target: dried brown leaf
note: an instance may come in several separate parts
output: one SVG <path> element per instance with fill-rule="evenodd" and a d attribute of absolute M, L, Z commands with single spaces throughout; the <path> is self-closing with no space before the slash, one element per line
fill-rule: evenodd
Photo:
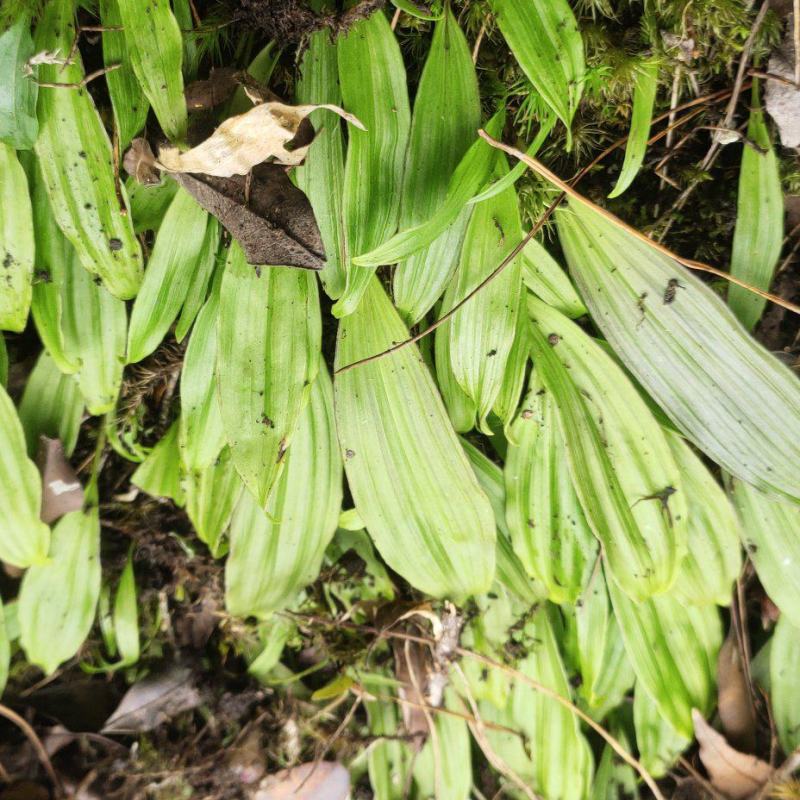
<path fill-rule="evenodd" d="M 184 93 L 187 107 L 189 111 L 196 110 L 211 109 L 226 101 L 233 93 L 239 84 L 238 72 L 235 68 L 224 67 L 211 70 L 208 80 L 195 80 L 186 87 Z"/>
<path fill-rule="evenodd" d="M 37 464 L 42 475 L 42 502 L 40 516 L 43 523 L 50 524 L 69 512 L 81 510 L 85 501 L 83 488 L 75 472 L 66 457 L 60 440 L 41 436 L 37 456 Z"/>
<path fill-rule="evenodd" d="M 126 172 L 130 175 L 139 183 L 145 185 L 154 185 L 159 183 L 161 179 L 160 173 L 156 166 L 156 160 L 149 143 L 144 138 L 138 137 L 133 139 L 129 148 L 123 158 L 123 166 Z"/>
<path fill-rule="evenodd" d="M 293 768 L 282 770 L 263 779 L 258 788 L 251 796 L 252 800 L 345 800 L 349 796 L 350 786 L 349 774 L 346 768 L 337 762 L 323 762 L 305 763 Z"/>
<path fill-rule="evenodd" d="M 718 711 L 726 738 L 735 747 L 746 752 L 752 752 L 755 747 L 755 713 L 735 632 L 731 629 L 719 652 L 717 667 L 718 693 Z"/>
<path fill-rule="evenodd" d="M 270 159 L 284 165 L 299 165 L 304 160 L 309 144 L 289 150 L 285 147 L 294 139 L 302 122 L 312 111 L 323 108 L 338 114 L 360 129 L 365 129 L 359 120 L 339 107 L 331 104 L 292 106 L 276 101 L 259 104 L 243 114 L 226 119 L 207 140 L 183 154 L 177 148 L 167 147 L 160 149 L 159 164 L 165 171 L 183 173 L 200 173 L 219 177 L 244 176 L 254 167 Z"/>
<path fill-rule="evenodd" d="M 695 708 L 692 713 L 696 738 L 700 746 L 699 755 L 714 787 L 732 800 L 747 800 L 762 788 L 773 774 L 773 768 L 767 763 L 754 756 L 739 752 L 729 745 L 723 736 L 712 728 Z"/>

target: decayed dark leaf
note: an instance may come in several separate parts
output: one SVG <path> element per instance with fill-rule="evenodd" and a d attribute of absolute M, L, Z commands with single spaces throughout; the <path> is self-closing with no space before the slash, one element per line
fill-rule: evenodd
<path fill-rule="evenodd" d="M 730 743 L 743 751 L 752 752 L 755 746 L 755 714 L 749 689 L 745 675 L 735 632 L 731 629 L 719 652 L 717 664 L 718 696 L 718 710 L 725 736 Z"/>
<path fill-rule="evenodd" d="M 130 147 L 125 154 L 123 160 L 123 166 L 126 172 L 130 175 L 139 183 L 145 185 L 155 185 L 161 182 L 161 175 L 155 165 L 156 161 L 152 150 L 146 139 L 139 137 L 133 139 Z"/>
<path fill-rule="evenodd" d="M 184 94 L 188 111 L 214 108 L 227 100 L 233 93 L 239 84 L 237 77 L 237 69 L 225 67 L 223 68 L 212 69 L 208 79 L 195 81 L 186 86 Z"/>
<path fill-rule="evenodd" d="M 248 197 L 246 190 L 247 179 L 240 176 L 225 178 L 196 174 L 172 174 L 173 178 L 194 197 L 199 204 L 221 222 L 242 247 L 248 262 L 255 265 L 268 264 L 318 270 L 324 266 L 325 253 L 319 230 L 310 205 L 304 193 L 292 185 L 284 169 L 278 165 L 262 164 L 253 168 Z"/>
<path fill-rule="evenodd" d="M 258 788 L 252 795 L 252 800 L 346 800 L 350 790 L 349 774 L 346 768 L 337 762 L 305 763 L 293 768 L 282 770 L 263 779 Z"/>
<path fill-rule="evenodd" d="M 695 708 L 692 713 L 696 738 L 700 746 L 699 756 L 710 778 L 712 785 L 731 800 L 747 800 L 760 790 L 773 775 L 773 768 L 767 763 L 754 756 L 739 752 L 729 745 L 723 736 L 712 728 Z"/>
<path fill-rule="evenodd" d="M 200 693 L 194 684 L 191 671 L 187 668 L 175 665 L 160 673 L 150 675 L 132 685 L 123 697 L 119 705 L 106 722 L 101 733 L 137 733 L 149 731 L 168 721 L 180 713 L 197 707 L 201 701 Z"/>
<path fill-rule="evenodd" d="M 37 456 L 37 464 L 42 474 L 42 501 L 40 517 L 44 523 L 50 524 L 66 514 L 83 508 L 84 500 L 83 488 L 75 472 L 67 460 L 60 440 L 41 436 Z"/>

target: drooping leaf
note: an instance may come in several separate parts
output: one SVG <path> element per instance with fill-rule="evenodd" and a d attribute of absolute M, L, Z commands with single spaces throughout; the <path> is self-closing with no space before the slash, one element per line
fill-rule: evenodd
<path fill-rule="evenodd" d="M 775 723 L 782 748 L 788 754 L 793 752 L 800 744 L 800 678 L 797 667 L 800 656 L 800 630 L 788 615 L 782 615 L 778 621 L 772 639 L 769 664 L 770 674 L 770 700 Z"/>
<path fill-rule="evenodd" d="M 576 324 L 530 295 L 527 306 L 535 323 L 532 327 L 534 361 L 545 389 L 553 396 L 572 481 L 589 525 L 603 546 L 611 578 L 633 598 L 639 600 L 668 589 L 686 552 L 686 505 L 680 474 L 663 431 L 634 386 L 613 359 Z"/>
<path fill-rule="evenodd" d="M 527 288 L 547 304 L 555 308 L 569 318 L 576 319 L 586 314 L 586 308 L 569 279 L 567 274 L 538 240 L 532 238 L 525 246 L 522 252 L 522 278 Z"/>
<path fill-rule="evenodd" d="M 410 125 L 410 112 L 404 66 L 398 43 L 384 14 L 375 14 L 355 24 L 337 40 L 339 78 L 345 107 L 362 122 L 366 130 L 350 129 L 345 169 L 342 205 L 348 258 L 373 250 L 395 232 L 398 222 L 401 183 Z M 347 261 L 345 292 L 332 309 L 336 316 L 346 316 L 356 309 L 374 271 Z M 369 63 L 368 71 L 362 68 Z"/>
<path fill-rule="evenodd" d="M 459 432 L 466 432 L 473 429 L 476 417 L 477 408 L 474 402 L 466 393 L 456 380 L 452 367 L 450 356 L 450 322 L 446 321 L 437 328 L 435 334 L 435 360 L 437 384 L 454 429 Z"/>
<path fill-rule="evenodd" d="M 142 277 L 142 254 L 125 208 L 118 199 L 113 172 L 111 143 L 89 93 L 85 90 L 41 87 L 38 99 L 38 117 L 40 129 L 35 149 L 56 222 L 75 249 L 84 268 L 100 277 L 113 295 L 122 299 L 130 299 L 136 294 Z M 72 0 L 54 0 L 47 4 L 36 32 L 35 43 L 37 51 L 69 53 L 75 34 Z M 39 75 L 41 81 L 60 83 L 79 82 L 84 76 L 80 55 L 77 51 L 70 66 L 40 64 Z M 125 188 L 120 187 L 123 201 Z"/>
<path fill-rule="evenodd" d="M 584 202 L 575 201 L 558 217 L 559 233 L 572 274 L 594 320 L 625 365 L 686 437 L 732 474 L 761 488 L 800 500 L 800 473 L 792 466 L 800 460 L 800 381 L 744 331 L 725 304 L 701 281 L 675 261 L 606 218 Z"/>
<path fill-rule="evenodd" d="M 399 228 L 405 230 L 426 222 L 445 199 L 451 175 L 475 138 L 480 122 L 480 109 L 477 79 L 468 44 L 449 7 L 436 26 L 415 99 L 402 193 Z M 456 267 L 469 211 L 465 209 L 449 227 L 428 246 L 413 254 L 395 269 L 393 279 L 393 295 L 398 311 L 409 326 L 416 324 L 430 309 L 443 291 Z"/>
<path fill-rule="evenodd" d="M 223 424 L 234 462 L 244 482 L 262 507 L 266 505 L 268 495 L 283 467 L 285 453 L 290 444 L 319 366 L 321 327 L 316 280 L 314 274 L 284 267 L 274 267 L 258 270 L 246 262 L 240 246 L 232 242 L 222 280 L 218 324 L 217 387 Z"/>
<path fill-rule="evenodd" d="M 642 64 L 636 75 L 631 116 L 631 124 L 625 151 L 625 156 L 618 180 L 609 198 L 618 197 L 630 186 L 640 169 L 646 152 L 658 82 L 658 62 L 651 60 Z"/>
<path fill-rule="evenodd" d="M 131 483 L 152 496 L 159 498 L 170 498 L 179 506 L 183 506 L 185 499 L 180 480 L 180 453 L 178 445 L 179 422 L 175 421 L 169 428 L 138 467 L 131 477 Z"/>
<path fill-rule="evenodd" d="M 182 143 L 185 139 L 188 121 L 184 92 L 182 68 L 183 56 L 181 32 L 170 5 L 162 0 L 117 0 L 119 13 L 124 31 L 126 51 L 130 60 L 130 65 L 164 132 L 171 141 Z"/>
<path fill-rule="evenodd" d="M 530 354 L 530 341 L 529 324 L 524 307 L 517 312 L 516 328 L 513 341 L 507 360 L 499 392 L 492 409 L 493 413 L 503 422 L 503 429 L 506 437 L 512 436 L 510 429 L 522 396 Z"/>
<path fill-rule="evenodd" d="M 349 484 L 359 513 L 386 562 L 416 587 L 432 595 L 459 598 L 488 589 L 494 574 L 495 524 L 490 504 L 481 490 L 454 433 L 432 379 L 416 348 L 411 346 L 387 357 L 337 375 L 335 388 L 337 429 Z M 405 340 L 409 334 L 377 281 L 373 279 L 357 312 L 346 318 L 339 327 L 336 360 L 337 368 L 382 350 L 395 341 Z"/>
<path fill-rule="evenodd" d="M 783 192 L 778 159 L 771 142 L 763 111 L 758 98 L 758 81 L 753 85 L 753 101 L 747 133 L 748 142 L 744 145 L 739 180 L 736 219 L 730 269 L 732 276 L 764 290 L 769 290 L 782 248 L 784 231 Z M 766 304 L 765 299 L 731 283 L 728 289 L 728 302 L 732 311 L 749 331 L 758 321 Z"/>
<path fill-rule="evenodd" d="M 678 733 L 668 720 L 660 713 L 658 704 L 651 698 L 641 683 L 637 683 L 634 696 L 633 711 L 637 747 L 642 764 L 654 778 L 660 778 L 667 774 L 683 751 L 690 745 L 692 739 Z"/>
<path fill-rule="evenodd" d="M 17 150 L 27 150 L 32 148 L 38 136 L 38 124 L 36 113 L 38 86 L 35 75 L 27 76 L 24 71 L 27 61 L 35 53 L 30 31 L 30 17 L 23 12 L 0 35 L 0 75 L 4 76 L 2 89 L 0 89 L 0 142 Z"/>
<path fill-rule="evenodd" d="M 46 558 L 51 531 L 39 519 L 41 500 L 41 480 L 37 469 L 26 453 L 25 435 L 14 405 L 4 388 L 0 387 L 0 440 L 4 444 L 0 448 L 0 559 L 11 564 L 22 568 L 42 562 Z"/>
<path fill-rule="evenodd" d="M 32 297 L 32 280 L 34 268 L 34 234 L 31 201 L 29 194 L 27 178 L 13 148 L 8 144 L 0 142 L 0 282 L 0 330 L 20 332 L 25 328 Z"/>
<path fill-rule="evenodd" d="M 100 591 L 101 569 L 99 556 L 100 542 L 100 527 L 97 507 L 86 511 L 73 511 L 62 518 L 53 530 L 49 556 L 46 563 L 30 567 L 23 578 L 19 596 L 20 642 L 28 660 L 49 675 L 61 664 L 76 653 L 86 638 L 91 628 Z"/>

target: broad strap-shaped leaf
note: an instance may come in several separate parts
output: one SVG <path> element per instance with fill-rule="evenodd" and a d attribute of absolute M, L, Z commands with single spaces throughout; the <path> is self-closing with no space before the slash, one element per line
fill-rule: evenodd
<path fill-rule="evenodd" d="M 38 99 L 39 136 L 35 148 L 56 221 L 77 252 L 83 267 L 101 278 L 111 293 L 122 299 L 132 298 L 137 292 L 142 276 L 142 253 L 125 209 L 118 200 L 113 172 L 111 143 L 89 93 L 85 90 L 41 87 Z M 69 53 L 75 34 L 72 0 L 54 0 L 47 4 L 35 36 L 36 51 Z M 40 80 L 50 82 L 79 82 L 84 76 L 80 55 L 76 52 L 71 65 L 39 65 Z"/>
<path fill-rule="evenodd" d="M 527 243 L 522 252 L 522 278 L 527 288 L 539 298 L 573 320 L 587 314 L 585 306 L 571 282 L 567 274 L 538 240 L 534 238 Z"/>
<path fill-rule="evenodd" d="M 490 4 L 502 33 L 521 68 L 542 98 L 569 130 L 582 93 L 585 68 L 583 44 L 576 20 L 567 0 L 491 0 Z"/>
<path fill-rule="evenodd" d="M 658 82 L 659 63 L 653 59 L 643 63 L 638 69 L 635 80 L 631 116 L 631 124 L 625 151 L 624 160 L 618 180 L 609 198 L 618 197 L 629 187 L 640 170 L 645 154 L 650 131 L 652 117 Z"/>
<path fill-rule="evenodd" d="M 226 248 L 220 248 L 220 227 L 215 217 L 209 217 L 203 241 L 196 265 L 194 274 L 181 309 L 180 315 L 175 326 L 175 337 L 178 342 L 182 342 L 194 323 L 200 311 L 206 302 L 212 282 L 217 274 L 221 275 L 227 252 Z"/>
<path fill-rule="evenodd" d="M 347 255 L 342 205 L 344 180 L 344 148 L 341 123 L 323 111 L 316 111 L 309 116 L 318 132 L 303 164 L 295 170 L 297 184 L 306 194 L 314 211 L 324 246 L 326 263 L 320 274 L 324 289 L 331 298 L 338 299 L 345 290 Z M 337 43 L 325 30 L 312 34 L 304 54 L 296 89 L 297 101 L 302 104 L 330 104 L 341 106 L 342 100 L 338 74 Z"/>
<path fill-rule="evenodd" d="M 431 45 L 416 94 L 403 184 L 399 228 L 404 230 L 428 221 L 445 198 L 451 176 L 476 136 L 480 121 L 480 106 L 477 79 L 468 44 L 449 6 L 442 20 L 436 24 Z M 464 210 L 449 227 L 428 246 L 413 254 L 395 269 L 393 280 L 394 301 L 405 322 L 410 326 L 416 324 L 432 307 L 442 293 L 456 266 L 469 210 Z"/>
<path fill-rule="evenodd" d="M 733 481 L 732 499 L 739 515 L 742 542 L 768 595 L 795 626 L 800 627 L 800 529 L 800 504 L 788 503 L 759 491 L 743 481 Z"/>
<path fill-rule="evenodd" d="M 667 430 L 666 435 L 674 458 L 681 473 L 682 487 L 686 495 L 688 538 L 687 543 L 688 551 L 681 565 L 671 593 L 689 603 L 729 605 L 733 586 L 741 567 L 740 529 L 735 511 L 727 495 L 691 448 L 679 434 Z"/>
<path fill-rule="evenodd" d="M 179 422 L 175 421 L 156 444 L 131 477 L 131 482 L 145 492 L 156 498 L 169 498 L 179 506 L 184 506 L 185 498 L 181 483 L 180 454 L 178 443 Z"/>
<path fill-rule="evenodd" d="M 495 526 L 492 510 L 458 442 L 430 374 L 416 347 L 409 346 L 392 355 L 344 372 L 337 377 L 335 387 L 337 429 L 350 489 L 359 513 L 385 561 L 415 587 L 434 596 L 460 599 L 488 589 L 494 576 Z M 337 368 L 382 350 L 409 334 L 377 280 L 372 281 L 358 310 L 339 325 L 336 360 Z"/>
<path fill-rule="evenodd" d="M 27 150 L 32 148 L 38 136 L 38 123 L 36 113 L 38 86 L 35 76 L 27 76 L 24 70 L 28 60 L 35 52 L 30 32 L 30 17 L 20 9 L 12 23 L 0 35 L 0 73 L 3 77 L 3 85 L 0 89 L 0 143 L 8 145 L 17 150 Z"/>
<path fill-rule="evenodd" d="M 678 733 L 670 722 L 661 715 L 658 704 L 650 697 L 642 683 L 637 683 L 634 696 L 633 715 L 636 737 L 636 742 L 640 760 L 653 777 L 658 778 L 665 776 L 673 766 L 682 752 L 691 744 L 691 738 Z"/>
<path fill-rule="evenodd" d="M 342 205 L 348 258 L 372 250 L 395 232 L 398 222 L 402 176 L 410 125 L 410 112 L 404 66 L 398 43 L 384 14 L 375 14 L 359 22 L 337 40 L 339 76 L 344 106 L 362 122 L 367 130 L 359 130 L 351 125 L 345 168 Z M 355 311 L 374 271 L 347 261 L 345 291 L 333 309 L 335 315 L 344 316 Z"/>
<path fill-rule="evenodd" d="M 185 190 L 179 189 L 166 212 L 148 260 L 143 282 L 132 308 L 128 338 L 128 364 L 140 361 L 156 349 L 175 320 L 198 273 L 203 271 L 202 258 L 213 260 L 217 246 L 205 247 L 206 231 L 210 224 L 218 232 L 217 222 L 209 220 L 209 216 Z"/>
<path fill-rule="evenodd" d="M 34 268 L 34 233 L 31 201 L 25 172 L 18 159 L 14 149 L 8 144 L 0 142 L 0 271 L 0 330 L 20 332 L 25 328 L 32 297 L 32 280 Z"/>
<path fill-rule="evenodd" d="M 152 231 L 157 232 L 164 218 L 166 211 L 178 189 L 178 184 L 173 180 L 163 180 L 161 184 L 151 185 L 140 184 L 133 177 L 129 177 L 125 184 L 129 199 L 129 206 L 135 232 L 139 234 L 145 231 Z"/>
<path fill-rule="evenodd" d="M 487 418 L 501 390 L 507 362 L 515 337 L 522 292 L 520 260 L 516 260 L 456 313 L 449 322 L 450 361 L 455 379 L 476 406 L 476 425 L 485 433 L 489 432 Z M 475 208 L 468 224 L 457 270 L 445 295 L 441 313 L 448 311 L 487 277 L 522 238 L 522 234 L 516 192 L 511 188 Z M 503 164 L 500 175 L 508 168 Z"/>
<path fill-rule="evenodd" d="M 453 371 L 450 356 L 450 322 L 446 321 L 437 328 L 435 334 L 435 350 L 434 354 L 437 384 L 452 424 L 455 430 L 462 433 L 471 430 L 474 426 L 477 410 L 475 403 L 465 392 L 456 380 Z"/>
<path fill-rule="evenodd" d="M 597 557 L 598 546 L 586 519 L 572 484 L 565 444 L 560 430 L 554 395 L 546 390 L 538 373 L 533 373 L 529 390 L 521 409 L 511 428 L 505 468 L 505 481 L 507 496 L 506 517 L 515 551 L 529 573 L 545 585 L 550 601 L 557 603 L 574 603 L 586 585 Z"/>
<path fill-rule="evenodd" d="M 298 592 L 317 577 L 325 549 L 335 533 L 342 499 L 342 468 L 335 428 L 332 386 L 326 369 L 322 366 L 311 389 L 311 397 L 302 414 L 298 430 L 286 456 L 286 467 L 276 483 L 265 512 L 248 492 L 243 492 L 234 511 L 230 529 L 230 550 L 225 567 L 226 603 L 229 612 L 236 615 L 264 618 L 288 605 Z"/>
<path fill-rule="evenodd" d="M 33 566 L 25 573 L 19 593 L 19 609 L 20 641 L 28 661 L 40 667 L 48 675 L 52 674 L 60 664 L 73 656 L 84 642 L 92 626 L 101 585 L 100 544 L 100 525 L 97 507 L 84 511 L 73 511 L 63 517 L 54 528 L 49 557 L 46 563 Z"/>
<path fill-rule="evenodd" d="M 290 444 L 319 366 L 321 327 L 316 277 L 308 271 L 283 267 L 255 268 L 247 263 L 238 244 L 232 241 L 222 281 L 218 322 L 217 387 L 223 424 L 234 462 L 245 484 L 263 508 L 283 465 L 285 453 Z"/>
<path fill-rule="evenodd" d="M 508 437 L 510 433 L 510 428 L 513 421 L 522 396 L 530 354 L 530 333 L 526 310 L 523 306 L 517 313 L 516 327 L 513 342 L 507 359 L 500 390 L 493 406 L 492 412 L 503 422 L 504 434 Z"/>
<path fill-rule="evenodd" d="M 800 472 L 794 467 L 800 460 L 800 383 L 790 371 L 747 334 L 724 303 L 705 284 L 672 259 L 620 227 L 582 201 L 571 201 L 569 209 L 558 216 L 559 233 L 573 277 L 596 323 L 627 368 L 689 440 L 728 471 L 762 489 L 800 500 Z"/>
<path fill-rule="evenodd" d="M 602 544 L 612 578 L 634 599 L 641 600 L 670 588 L 686 550 L 686 504 L 679 471 L 662 430 L 629 378 L 604 349 L 570 320 L 532 296 L 528 297 L 528 306 L 532 319 L 533 358 L 545 389 L 553 396 L 572 480 L 589 525 Z"/>
<path fill-rule="evenodd" d="M 719 614 L 716 606 L 695 606 L 684 604 L 668 593 L 637 603 L 625 595 L 611 580 L 607 585 L 628 655 L 638 681 L 657 705 L 660 713 L 673 727 L 677 733 L 689 739 L 693 738 L 692 708 L 707 714 L 714 705 L 717 654 L 723 637 Z"/>
<path fill-rule="evenodd" d="M 50 536 L 49 528 L 40 521 L 41 493 L 41 478 L 37 469 L 26 453 L 25 435 L 14 405 L 4 388 L 0 387 L 0 496 L 0 559 L 15 566 L 22 568 L 41 562 L 46 558 Z"/>
<path fill-rule="evenodd" d="M 733 276 L 764 290 L 769 289 L 782 249 L 784 230 L 784 215 L 783 192 L 778 159 L 771 142 L 763 110 L 758 99 L 758 82 L 754 81 L 753 100 L 747 132 L 747 140 L 744 144 L 739 178 L 737 208 L 730 271 Z M 748 330 L 754 328 L 767 304 L 765 299 L 732 283 L 727 290 L 729 307 Z"/>
<path fill-rule="evenodd" d="M 773 715 L 781 746 L 786 753 L 792 753 L 800 744 L 800 673 L 797 668 L 800 658 L 800 627 L 796 625 L 788 615 L 782 615 L 778 621 L 771 640 L 769 669 L 770 673 L 770 698 Z"/>
<path fill-rule="evenodd" d="M 132 69 L 152 107 L 164 132 L 170 140 L 179 143 L 184 142 L 188 121 L 182 71 L 183 55 L 182 34 L 169 3 L 162 0 L 117 0 L 121 20 L 124 31 L 126 48 Z"/>
<path fill-rule="evenodd" d="M 101 22 L 105 29 L 102 33 L 102 45 L 104 62 L 107 67 L 120 65 L 105 76 L 108 90 L 119 132 L 119 150 L 124 151 L 133 139 L 142 129 L 146 121 L 150 105 L 134 73 L 126 42 L 126 36 L 124 30 L 113 28 L 121 28 L 122 24 L 118 0 L 100 0 L 99 8 Z"/>

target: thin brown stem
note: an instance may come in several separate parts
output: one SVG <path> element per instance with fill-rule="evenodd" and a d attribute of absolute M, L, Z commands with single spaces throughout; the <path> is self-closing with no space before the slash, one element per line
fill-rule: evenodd
<path fill-rule="evenodd" d="M 64 792 L 62 783 L 55 771 L 45 748 L 36 733 L 28 722 L 22 717 L 10 708 L 0 702 L 0 715 L 6 718 L 18 727 L 30 742 L 48 776 L 53 784 L 58 795 L 62 796 Z"/>
<path fill-rule="evenodd" d="M 122 64 L 113 64 L 94 71 L 85 76 L 81 81 L 60 83 L 61 82 L 50 82 L 36 81 L 39 87 L 49 88 L 82 89 L 93 80 L 115 70 L 120 68 Z"/>

